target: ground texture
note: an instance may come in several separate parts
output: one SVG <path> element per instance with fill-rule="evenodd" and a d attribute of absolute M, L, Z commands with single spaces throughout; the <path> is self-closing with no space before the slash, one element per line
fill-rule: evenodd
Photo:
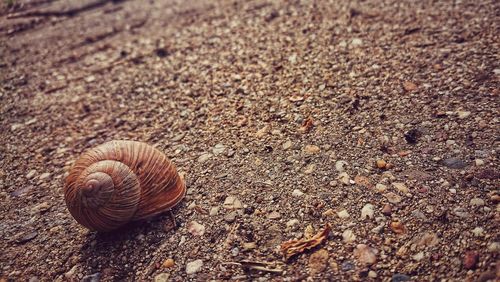
<path fill-rule="evenodd" d="M 299 280 L 482 281 L 500 279 L 500 227 L 499 163 L 500 1 L 111 1 L 2 1 L 0 12 L 0 280 L 48 281 L 189 280 L 220 280 L 295 281 Z M 79 226 L 67 211 L 61 189 L 72 162 L 85 150 L 111 139 L 133 139 L 155 145 L 172 159 L 186 179 L 189 194 L 174 211 L 178 226 L 172 224 L 168 215 L 129 225 L 115 233 L 99 234 Z M 309 238 L 330 224 L 331 230 L 324 243 L 285 262 L 279 245 L 291 239 Z"/>

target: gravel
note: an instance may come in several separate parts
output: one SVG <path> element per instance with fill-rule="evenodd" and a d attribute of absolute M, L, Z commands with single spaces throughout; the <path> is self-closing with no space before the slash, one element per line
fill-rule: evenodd
<path fill-rule="evenodd" d="M 117 1 L 67 16 L 14 16 L 29 11 L 65 11 L 94 1 L 17 1 L 12 8 L 0 3 L 0 238 L 0 280 L 41 281 L 79 280 L 98 274 L 100 281 L 150 281 L 163 276 L 172 281 L 247 280 L 376 281 L 476 281 L 497 275 L 500 188 L 498 91 L 499 81 L 498 1 L 262 1 Z M 102 235 L 82 228 L 68 213 L 62 192 L 63 182 L 74 160 L 86 149 L 113 139 L 131 139 L 146 142 L 165 152 L 186 179 L 188 195 L 174 211 L 176 226 L 167 213 L 146 221 L 133 222 L 117 232 Z M 286 240 L 301 239 L 328 224 L 332 227 L 329 237 L 319 246 L 285 262 L 278 248 Z M 266 267 L 283 269 L 282 273 L 248 270 L 243 261 L 264 262 Z M 363 261 L 355 252 L 360 244 L 366 253 Z M 170 257 L 176 264 L 167 268 L 161 264 Z"/>

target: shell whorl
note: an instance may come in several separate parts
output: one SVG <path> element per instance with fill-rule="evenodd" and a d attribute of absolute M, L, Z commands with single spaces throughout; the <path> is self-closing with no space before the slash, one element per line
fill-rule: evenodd
<path fill-rule="evenodd" d="M 170 209 L 182 200 L 186 191 L 185 184 L 174 166 L 163 153 L 144 143 L 132 141 L 111 141 L 96 147 L 86 152 L 76 161 L 67 178 L 64 190 L 66 203 L 70 212 L 79 223 L 92 230 L 103 231 L 109 231 L 117 228 L 131 221 L 148 218 Z"/>

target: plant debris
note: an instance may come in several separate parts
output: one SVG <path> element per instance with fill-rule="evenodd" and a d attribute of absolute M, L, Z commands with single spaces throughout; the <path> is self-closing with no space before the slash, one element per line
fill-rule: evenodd
<path fill-rule="evenodd" d="M 330 225 L 326 224 L 325 228 L 310 239 L 291 240 L 281 244 L 281 251 L 286 261 L 287 261 L 294 256 L 298 254 L 302 253 L 307 250 L 309 250 L 319 245 L 324 242 L 327 238 L 330 231 Z"/>

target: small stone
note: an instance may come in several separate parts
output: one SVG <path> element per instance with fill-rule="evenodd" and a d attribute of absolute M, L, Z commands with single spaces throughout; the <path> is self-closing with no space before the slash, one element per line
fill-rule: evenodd
<path fill-rule="evenodd" d="M 396 204 L 401 202 L 402 198 L 398 195 L 392 192 L 391 192 L 384 194 L 384 195 L 390 203 Z"/>
<path fill-rule="evenodd" d="M 70 280 L 74 277 L 78 269 L 78 265 L 74 265 L 71 269 L 64 274 L 64 277 Z"/>
<path fill-rule="evenodd" d="M 425 232 L 421 237 L 416 240 L 416 245 L 422 247 L 431 247 L 435 246 L 439 243 L 439 239 L 435 233 L 431 232 Z"/>
<path fill-rule="evenodd" d="M 292 146 L 292 142 L 289 140 L 285 142 L 285 144 L 284 142 L 282 146 L 283 150 L 287 150 L 291 148 Z"/>
<path fill-rule="evenodd" d="M 218 155 L 223 153 L 225 150 L 225 146 L 222 144 L 216 144 L 212 150 L 212 152 L 214 155 Z"/>
<path fill-rule="evenodd" d="M 301 190 L 297 189 L 294 189 L 292 193 L 292 196 L 296 197 L 300 197 L 304 195 L 304 194 Z"/>
<path fill-rule="evenodd" d="M 32 232 L 30 232 L 22 234 L 16 238 L 18 239 L 14 240 L 19 244 L 21 244 L 29 241 L 35 238 L 38 234 L 37 230 Z"/>
<path fill-rule="evenodd" d="M 223 204 L 223 207 L 226 209 L 242 209 L 243 207 L 243 206 L 240 200 L 237 198 L 233 196 L 227 196 Z"/>
<path fill-rule="evenodd" d="M 31 170 L 26 174 L 26 178 L 29 179 L 30 179 L 34 177 L 36 173 L 36 170 Z"/>
<path fill-rule="evenodd" d="M 320 249 L 312 254 L 309 259 L 309 271 L 311 275 L 315 275 L 315 274 L 323 272 L 326 268 L 328 264 L 329 255 L 328 251 L 324 249 Z"/>
<path fill-rule="evenodd" d="M 441 162 L 441 164 L 449 168 L 454 169 L 461 169 L 466 167 L 467 165 L 465 162 L 458 158 L 453 157 L 451 158 L 443 159 Z"/>
<path fill-rule="evenodd" d="M 229 213 L 224 216 L 224 220 L 229 223 L 231 223 L 235 221 L 237 214 L 237 212 L 235 211 L 233 211 Z"/>
<path fill-rule="evenodd" d="M 299 224 L 299 220 L 295 219 L 292 219 L 290 220 L 286 223 L 287 228 L 288 227 L 292 227 Z"/>
<path fill-rule="evenodd" d="M 341 172 L 343 173 L 340 173 L 337 179 L 341 180 L 339 181 L 346 185 L 350 184 L 350 176 L 345 172 Z"/>
<path fill-rule="evenodd" d="M 256 243 L 254 242 L 246 242 L 242 244 L 243 249 L 248 251 L 249 250 L 255 249 L 256 247 Z"/>
<path fill-rule="evenodd" d="M 347 165 L 349 164 L 345 161 L 339 160 L 340 161 L 336 161 L 335 165 L 335 169 L 339 172 L 344 172 L 346 164 Z"/>
<path fill-rule="evenodd" d="M 405 194 L 409 193 L 409 189 L 407 187 L 404 183 L 395 182 L 391 184 L 400 192 L 404 194 Z"/>
<path fill-rule="evenodd" d="M 327 210 L 321 214 L 323 215 L 321 216 L 330 217 L 335 215 L 335 211 L 333 209 L 329 209 Z"/>
<path fill-rule="evenodd" d="M 161 273 L 157 275 L 154 278 L 154 282 L 168 282 L 169 280 L 169 274 L 167 273 Z"/>
<path fill-rule="evenodd" d="M 464 256 L 463 263 L 463 265 L 465 269 L 474 269 L 476 266 L 479 260 L 479 256 L 478 252 L 474 251 L 467 251 Z"/>
<path fill-rule="evenodd" d="M 408 275 L 402 274 L 396 273 L 398 274 L 394 274 L 391 279 L 391 282 L 399 282 L 410 281 L 411 279 Z"/>
<path fill-rule="evenodd" d="M 389 204 L 385 204 L 382 210 L 382 214 L 387 215 L 385 216 L 390 216 L 392 212 L 392 206 Z"/>
<path fill-rule="evenodd" d="M 312 226 L 313 225 L 309 225 L 305 228 L 304 233 L 304 238 L 308 240 L 312 238 L 314 235 L 315 234 L 314 229 Z"/>
<path fill-rule="evenodd" d="M 165 268 L 169 268 L 174 266 L 175 264 L 174 260 L 171 258 L 169 258 L 165 260 L 162 265 Z"/>
<path fill-rule="evenodd" d="M 498 242 L 493 242 L 489 244 L 487 248 L 489 252 L 494 252 L 492 253 L 499 252 L 500 250 L 500 243 Z"/>
<path fill-rule="evenodd" d="M 473 229 L 472 232 L 476 237 L 482 237 L 484 234 L 484 229 L 480 227 L 477 227 Z"/>
<path fill-rule="evenodd" d="M 50 177 L 51 174 L 49 173 L 44 173 L 40 175 L 39 178 L 40 180 L 44 180 Z"/>
<path fill-rule="evenodd" d="M 377 255 L 378 251 L 375 249 L 364 244 L 358 244 L 355 249 L 354 254 L 357 258 L 360 263 L 366 265 L 371 265 L 375 263 L 377 259 Z"/>
<path fill-rule="evenodd" d="M 197 260 L 190 262 L 186 264 L 186 274 L 193 274 L 198 272 L 202 269 L 203 263 L 204 262 L 200 259 L 197 259 Z"/>
<path fill-rule="evenodd" d="M 361 38 L 353 38 L 351 41 L 351 46 L 356 47 L 360 46 L 364 43 L 363 42 Z"/>
<path fill-rule="evenodd" d="M 460 207 L 455 207 L 457 208 L 453 209 L 453 213 L 459 217 L 465 218 L 469 217 L 469 214 L 464 208 Z"/>
<path fill-rule="evenodd" d="M 261 138 L 265 136 L 269 131 L 269 126 L 265 125 L 267 126 L 265 126 L 257 131 L 255 135 L 257 138 Z"/>
<path fill-rule="evenodd" d="M 459 119 L 464 119 L 470 116 L 471 114 L 471 112 L 469 111 L 458 111 L 457 114 Z"/>
<path fill-rule="evenodd" d="M 354 182 L 359 185 L 369 189 L 373 188 L 373 185 L 368 177 L 360 175 L 358 175 L 354 177 Z"/>
<path fill-rule="evenodd" d="M 352 262 L 348 261 L 344 261 L 341 266 L 341 269 L 344 271 L 349 271 L 355 269 L 355 265 Z"/>
<path fill-rule="evenodd" d="M 48 202 L 43 202 L 33 207 L 31 210 L 32 213 L 42 213 L 46 211 L 51 207 Z"/>
<path fill-rule="evenodd" d="M 16 130 L 24 127 L 24 124 L 12 124 L 11 127 L 11 131 L 16 131 Z"/>
<path fill-rule="evenodd" d="M 195 236 L 202 236 L 205 232 L 205 227 L 195 221 L 192 221 L 187 224 L 187 228 L 188 232 Z"/>
<path fill-rule="evenodd" d="M 343 241 L 346 243 L 351 243 L 355 241 L 356 237 L 356 236 L 352 230 L 347 229 L 347 230 L 344 231 L 342 235 Z"/>
<path fill-rule="evenodd" d="M 376 272 L 372 270 L 371 269 L 368 273 L 368 277 L 371 278 L 377 278 L 377 276 L 378 276 Z"/>
<path fill-rule="evenodd" d="M 411 257 L 416 261 L 419 261 L 423 259 L 424 257 L 424 253 L 422 252 L 420 252 L 416 254 Z"/>
<path fill-rule="evenodd" d="M 371 229 L 371 232 L 377 234 L 378 234 L 382 233 L 386 224 L 385 222 L 381 222 L 379 225 Z"/>
<path fill-rule="evenodd" d="M 93 274 L 85 276 L 82 278 L 81 282 L 99 282 L 101 277 L 101 273 L 98 272 Z"/>
<path fill-rule="evenodd" d="M 187 208 L 188 210 L 192 210 L 193 209 L 197 206 L 195 202 L 194 201 L 190 203 Z"/>
<path fill-rule="evenodd" d="M 342 219 L 346 219 L 350 217 L 350 216 L 347 210 L 345 209 L 342 210 L 337 213 L 338 217 Z"/>
<path fill-rule="evenodd" d="M 209 153 L 204 153 L 206 154 L 201 154 L 203 155 L 199 156 L 197 161 L 200 163 L 204 163 L 210 159 L 213 155 Z"/>
<path fill-rule="evenodd" d="M 304 174 L 311 174 L 315 171 L 316 167 L 316 165 L 315 164 L 311 164 L 307 166 L 304 172 Z"/>
<path fill-rule="evenodd" d="M 376 164 L 377 168 L 382 169 L 386 168 L 387 163 L 386 162 L 386 161 L 382 159 L 378 159 L 376 162 Z"/>
<path fill-rule="evenodd" d="M 209 212 L 210 217 L 211 216 L 214 216 L 218 214 L 220 208 L 218 207 L 212 207 Z"/>
<path fill-rule="evenodd" d="M 474 198 L 470 200 L 470 205 L 475 206 L 476 206 L 480 207 L 485 205 L 485 201 L 480 198 Z"/>
<path fill-rule="evenodd" d="M 377 192 L 382 193 L 386 191 L 387 187 L 386 185 L 379 183 L 377 185 L 376 183 L 375 189 Z"/>
<path fill-rule="evenodd" d="M 371 204 L 367 204 L 362 208 L 361 213 L 361 219 L 366 219 L 367 217 L 371 219 L 374 217 L 374 206 Z"/>
<path fill-rule="evenodd" d="M 480 159 L 475 159 L 475 165 L 478 166 L 483 166 L 485 164 L 484 160 Z"/>
<path fill-rule="evenodd" d="M 390 225 L 392 231 L 397 234 L 402 234 L 406 233 L 406 229 L 402 222 L 398 221 L 392 221 Z"/>
<path fill-rule="evenodd" d="M 320 152 L 320 148 L 318 146 L 314 145 L 307 145 L 304 147 L 304 151 L 308 153 L 313 154 Z"/>
<path fill-rule="evenodd" d="M 269 215 L 268 213 L 268 218 L 271 219 L 279 219 L 281 218 L 281 214 L 275 211 L 272 211 Z"/>
<path fill-rule="evenodd" d="M 417 89 L 417 85 L 414 83 L 410 81 L 406 81 L 404 82 L 403 83 L 403 87 L 406 91 L 411 92 L 409 91 L 413 91 Z"/>

